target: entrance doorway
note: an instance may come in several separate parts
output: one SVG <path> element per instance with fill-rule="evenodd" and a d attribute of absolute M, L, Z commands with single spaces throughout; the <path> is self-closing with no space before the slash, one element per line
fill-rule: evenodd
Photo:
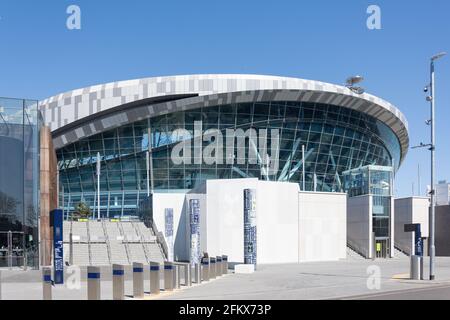
<path fill-rule="evenodd" d="M 21 267 L 25 269 L 27 264 L 26 258 L 25 243 L 25 233 L 23 232 L 7 231 L 9 232 L 0 232 L 0 268 L 6 268 Z"/>
<path fill-rule="evenodd" d="M 375 241 L 375 250 L 376 258 L 378 258 L 385 259 L 390 257 L 390 239 L 388 238 L 376 238 Z"/>

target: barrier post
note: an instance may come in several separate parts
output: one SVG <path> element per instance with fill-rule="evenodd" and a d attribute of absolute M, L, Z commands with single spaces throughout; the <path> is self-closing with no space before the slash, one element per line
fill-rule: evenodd
<path fill-rule="evenodd" d="M 52 300 L 52 272 L 51 268 L 48 267 L 44 267 L 42 271 L 43 279 L 43 300 Z"/>
<path fill-rule="evenodd" d="M 210 260 L 210 279 L 215 279 L 216 277 L 216 259 L 213 257 L 211 257 Z"/>
<path fill-rule="evenodd" d="M 195 283 L 198 284 L 200 284 L 202 280 L 201 271 L 201 264 L 199 263 L 195 263 L 193 267 L 194 269 L 193 271 Z"/>
<path fill-rule="evenodd" d="M 87 269 L 88 287 L 87 285 L 88 296 L 88 300 L 101 300 L 101 282 L 100 268 L 98 267 L 88 266 Z"/>
<path fill-rule="evenodd" d="M 124 300 L 124 266 L 122 265 L 117 264 L 113 264 L 112 268 L 113 278 L 113 300 Z"/>
<path fill-rule="evenodd" d="M 173 277 L 174 283 L 174 289 L 180 289 L 180 264 L 176 263 L 174 263 L 174 268 Z"/>
<path fill-rule="evenodd" d="M 160 264 L 156 262 L 150 262 L 150 293 L 156 295 L 160 294 Z"/>
<path fill-rule="evenodd" d="M 228 274 L 228 257 L 227 255 L 223 255 L 222 258 L 223 265 L 222 268 L 223 266 L 223 271 L 222 271 L 224 275 Z"/>
<path fill-rule="evenodd" d="M 144 296 L 144 265 L 141 263 L 133 263 L 133 297 L 142 299 Z"/>
<path fill-rule="evenodd" d="M 164 290 L 167 291 L 173 291 L 174 287 L 174 267 L 173 263 L 169 262 L 164 262 Z"/>
<path fill-rule="evenodd" d="M 209 258 L 202 258 L 202 277 L 203 281 L 208 281 L 210 280 L 209 269 Z"/>
<path fill-rule="evenodd" d="M 192 281 L 191 268 L 190 263 L 185 263 L 184 266 L 184 285 L 189 287 L 192 286 Z"/>
<path fill-rule="evenodd" d="M 221 277 L 223 274 L 222 270 L 223 272 L 222 258 L 221 256 L 217 256 L 216 259 L 216 275 L 217 277 Z"/>

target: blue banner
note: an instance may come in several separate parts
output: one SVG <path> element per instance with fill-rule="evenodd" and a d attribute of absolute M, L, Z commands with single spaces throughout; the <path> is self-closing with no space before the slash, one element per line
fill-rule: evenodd
<path fill-rule="evenodd" d="M 64 284 L 64 271 L 63 248 L 63 211 L 59 209 L 51 211 L 51 217 L 53 229 L 53 240 L 54 254 L 53 253 L 54 260 L 53 262 L 54 266 L 54 280 L 55 284 Z"/>

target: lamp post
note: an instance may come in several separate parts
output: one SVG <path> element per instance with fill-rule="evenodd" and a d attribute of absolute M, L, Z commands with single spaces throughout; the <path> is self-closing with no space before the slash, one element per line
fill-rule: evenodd
<path fill-rule="evenodd" d="M 100 154 L 98 151 L 97 156 L 96 170 L 97 180 L 97 218 L 99 221 L 101 217 L 100 212 L 100 183 L 101 165 Z"/>
<path fill-rule="evenodd" d="M 426 99 L 430 104 L 431 114 L 430 119 L 426 121 L 426 125 L 430 125 L 431 131 L 431 144 L 425 144 L 421 143 L 419 146 L 413 147 L 413 149 L 418 148 L 428 147 L 431 152 L 431 179 L 430 202 L 429 231 L 429 245 L 430 267 L 430 280 L 434 280 L 435 276 L 434 272 L 435 268 L 435 211 L 436 201 L 435 178 L 435 151 L 436 147 L 435 136 L 435 61 L 445 56 L 445 51 L 432 57 L 430 65 L 430 84 L 425 87 L 424 92 L 427 93 L 430 89 L 430 95 Z"/>
<path fill-rule="evenodd" d="M 431 130 L 431 145 L 430 149 L 431 153 L 431 195 L 430 193 L 431 199 L 430 227 L 430 245 L 429 243 L 430 251 L 430 281 L 435 279 L 434 269 L 435 269 L 434 263 L 435 257 L 435 214 L 436 196 L 434 180 L 435 180 L 435 61 L 441 58 L 447 54 L 443 52 L 436 55 L 431 58 L 430 71 L 430 82 L 431 98 L 426 99 L 431 102 L 431 120 L 430 124 Z"/>

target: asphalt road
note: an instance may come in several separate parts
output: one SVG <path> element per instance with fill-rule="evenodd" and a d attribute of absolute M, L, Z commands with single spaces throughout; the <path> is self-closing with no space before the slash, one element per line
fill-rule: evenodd
<path fill-rule="evenodd" d="M 345 298 L 341 300 L 450 300 L 450 284 L 448 285 L 414 289 L 401 290 L 368 295 L 363 295 Z"/>

